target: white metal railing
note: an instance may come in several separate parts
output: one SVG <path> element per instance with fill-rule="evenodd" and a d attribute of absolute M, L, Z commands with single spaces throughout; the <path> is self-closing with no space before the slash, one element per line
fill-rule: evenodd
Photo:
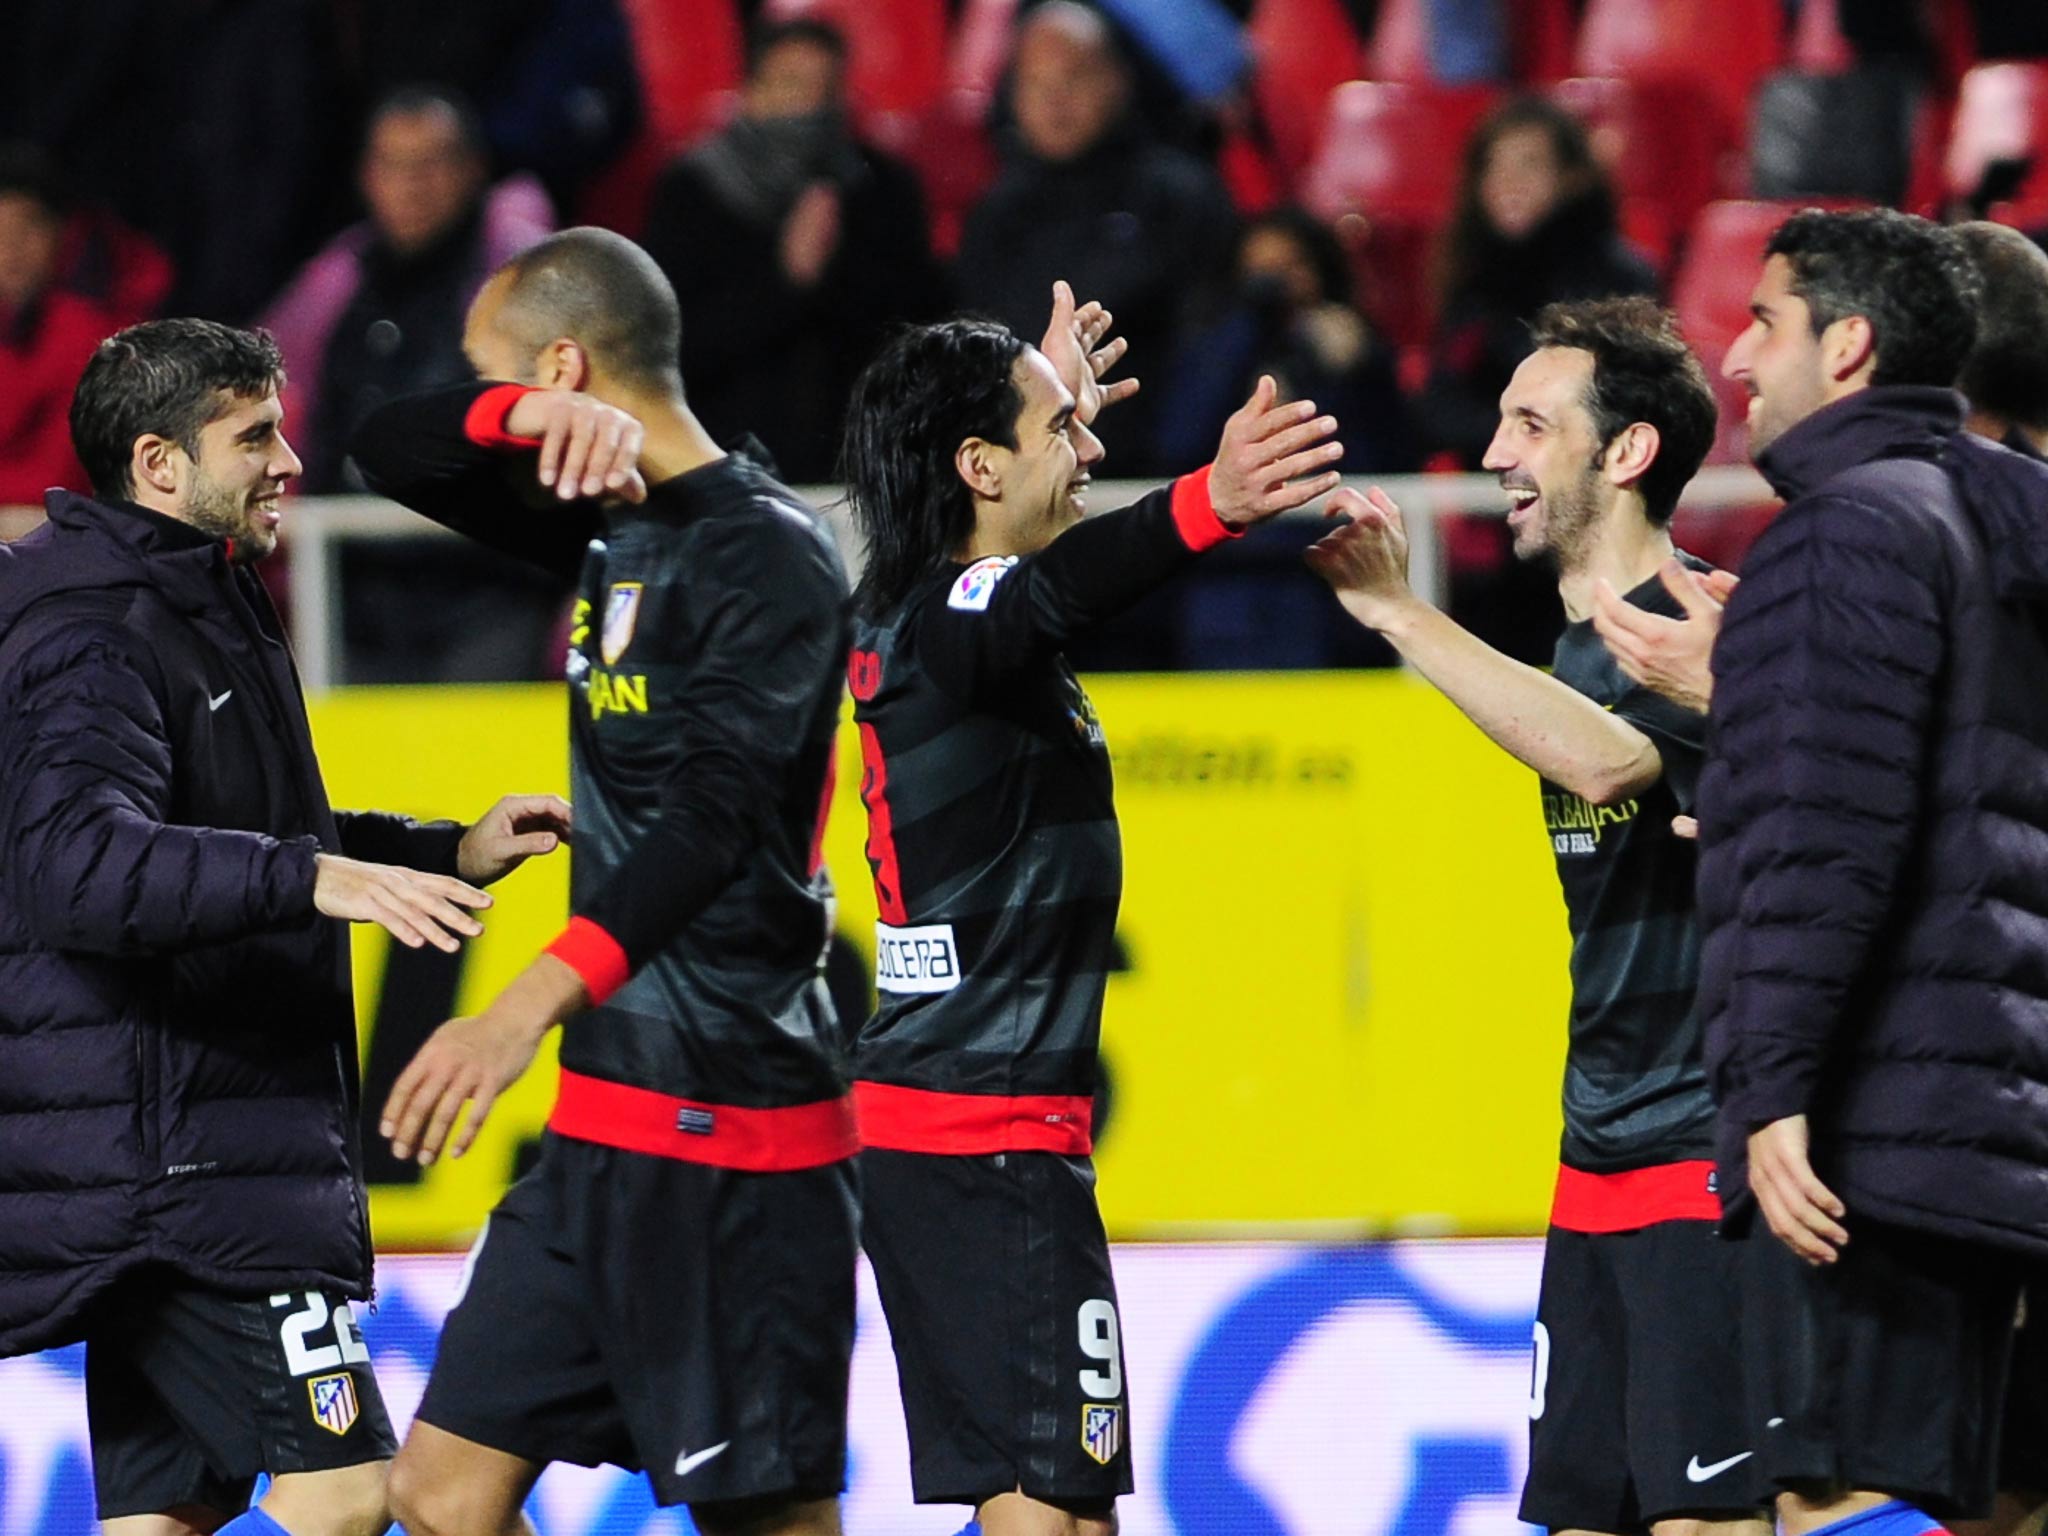
<path fill-rule="evenodd" d="M 425 536 L 455 537 L 431 522 L 392 503 L 369 497 L 308 497 L 289 503 L 284 528 L 290 559 L 290 591 L 295 648 L 305 685 L 315 691 L 343 682 L 338 544 L 353 541 L 378 541 Z M 1449 582 L 1436 520 L 1451 513 L 1506 514 L 1496 478 L 1483 474 L 1357 477 L 1348 482 L 1361 490 L 1378 483 L 1402 507 L 1411 535 L 1410 579 L 1415 588 L 1442 604 Z M 1693 509 L 1756 505 L 1775 499 L 1760 476 L 1746 465 L 1705 469 L 1688 488 L 1682 506 Z M 798 487 L 832 527 L 854 575 L 858 573 L 861 550 L 836 486 Z M 1129 504 L 1154 487 L 1154 481 L 1096 481 L 1089 490 L 1090 510 L 1103 511 Z M 1319 520 L 1322 514 L 1313 507 L 1290 515 L 1293 519 Z"/>

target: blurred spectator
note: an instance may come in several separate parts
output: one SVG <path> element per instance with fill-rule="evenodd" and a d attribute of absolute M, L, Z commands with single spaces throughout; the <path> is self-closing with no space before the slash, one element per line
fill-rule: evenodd
<path fill-rule="evenodd" d="M 0 151 L 0 507 L 39 507 L 45 490 L 56 485 L 83 492 L 87 488 L 72 449 L 68 427 L 68 404 L 83 368 L 99 341 L 120 327 L 119 319 L 91 301 L 55 286 L 67 199 L 48 160 L 25 147 Z M 10 519 L 0 537 L 18 531 Z"/>
<path fill-rule="evenodd" d="M 657 186 L 643 241 L 676 289 L 682 312 L 682 369 L 694 410 L 717 439 L 729 445 L 748 432 L 758 437 L 787 479 L 809 483 L 831 479 L 848 390 L 891 321 L 929 319 L 945 309 L 942 274 L 931 253 L 923 194 L 908 167 L 855 139 L 845 110 L 845 39 L 824 21 L 798 19 L 755 32 L 737 117 L 727 128 L 674 163 Z"/>
<path fill-rule="evenodd" d="M 1543 98 L 1523 97 L 1503 105 L 1480 126 L 1467 148 L 1456 209 L 1442 252 L 1440 312 L 1427 385 L 1418 404 L 1428 445 L 1476 468 L 1498 424 L 1499 398 L 1518 364 L 1530 351 L 1528 323 L 1550 301 L 1655 293 L 1658 284 L 1650 266 L 1619 235 L 1614 197 L 1579 121 L 1564 109 Z"/>
<path fill-rule="evenodd" d="M 1131 72 L 1101 15 L 1069 0 L 1053 0 L 1025 14 L 1019 25 L 1009 86 L 1013 122 L 1005 138 L 1003 170 L 996 184 L 968 216 L 954 275 L 963 306 L 994 316 L 1029 338 L 1038 335 L 1054 279 L 1067 278 L 1081 298 L 1102 301 L 1131 345 L 1133 373 L 1168 368 L 1190 317 L 1213 308 L 1216 291 L 1227 282 L 1235 212 L 1216 174 L 1198 160 L 1149 140 L 1139 114 L 1131 110 Z M 1103 418 L 1110 474 L 1149 475 L 1156 467 L 1153 397 L 1143 393 Z"/>
<path fill-rule="evenodd" d="M 1188 337 L 1159 394 L 1158 458 L 1165 473 L 1184 473 L 1209 461 L 1227 417 L 1244 403 L 1261 373 L 1275 376 L 1283 399 L 1309 399 L 1337 419 L 1345 454 L 1339 466 L 1346 473 L 1369 474 L 1413 470 L 1418 460 L 1391 352 L 1355 304 L 1350 263 L 1334 234 L 1306 211 L 1286 207 L 1250 222 L 1238 242 L 1235 296 L 1220 318 Z"/>
<path fill-rule="evenodd" d="M 361 99 L 372 102 L 413 81 L 433 79 L 475 103 L 498 171 L 529 171 L 541 178 L 558 208 L 571 209 L 582 187 L 620 153 L 640 124 L 642 103 L 631 35 L 619 0 L 352 0 L 346 7 Z"/>
<path fill-rule="evenodd" d="M 303 268 L 261 319 L 280 343 L 290 375 L 285 401 L 305 470 L 301 486 L 311 494 L 362 489 L 345 467 L 344 446 L 360 421 L 387 398 L 469 378 L 461 343 L 467 306 L 490 272 L 552 230 L 546 196 L 530 177 L 516 177 L 487 192 L 487 153 L 474 112 L 454 95 L 427 88 L 400 88 L 379 104 L 370 118 L 357 181 L 369 218 L 345 231 Z"/>
<path fill-rule="evenodd" d="M 0 64 L 0 137 L 28 139 L 58 159 L 86 202 L 104 202 L 168 251 L 177 277 L 165 308 L 239 323 L 253 313 L 318 240 L 332 204 L 331 184 L 343 153 L 331 0 L 7 0 Z"/>

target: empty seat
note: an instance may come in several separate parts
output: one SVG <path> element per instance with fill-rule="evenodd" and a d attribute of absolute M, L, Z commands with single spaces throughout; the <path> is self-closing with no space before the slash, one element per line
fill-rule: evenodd
<path fill-rule="evenodd" d="M 1335 226 L 1358 265 L 1361 286 L 1380 325 L 1399 343 L 1411 344 L 1427 338 L 1433 311 L 1428 280 L 1432 242 L 1451 214 L 1466 142 L 1498 96 L 1491 90 L 1351 81 L 1334 91 L 1318 149 L 1301 186 L 1304 204 Z"/>
<path fill-rule="evenodd" d="M 1723 147 L 1734 148 L 1744 142 L 1750 94 L 1758 82 L 1781 64 L 1785 48 L 1783 0 L 1588 0 L 1578 34 L 1575 62 L 1577 74 L 1693 82 L 1704 89 L 1713 104 L 1715 126 Z"/>
<path fill-rule="evenodd" d="M 1329 98 L 1338 85 L 1363 73 L 1363 49 L 1340 0 L 1258 0 L 1248 20 L 1246 38 L 1254 59 L 1252 93 L 1284 175 L 1299 176 L 1312 159 L 1325 123 Z"/>

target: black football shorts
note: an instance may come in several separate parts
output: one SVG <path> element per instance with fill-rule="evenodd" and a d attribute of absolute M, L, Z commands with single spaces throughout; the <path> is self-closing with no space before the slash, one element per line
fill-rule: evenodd
<path fill-rule="evenodd" d="M 1533 1525 L 1611 1532 L 1641 1531 L 1654 1521 L 1685 1515 L 1727 1520 L 1753 1517 L 1768 1495 L 1759 1482 L 1744 1389 L 1738 1253 L 1706 1220 L 1672 1220 L 1625 1232 L 1584 1233 L 1552 1227 L 1546 1241 L 1532 1368 L 1530 1464 L 1519 1515 Z"/>
<path fill-rule="evenodd" d="M 1043 1502 L 1084 1513 L 1106 1508 L 1132 1487 L 1127 1398 L 1117 1298 L 1089 1159 L 1039 1151 L 978 1155 L 943 1155 L 872 1149 L 862 1152 L 864 1236 L 895 1350 L 911 1448 L 913 1492 L 919 1503 L 976 1504 L 1014 1489 Z"/>
<path fill-rule="evenodd" d="M 1902 1498 L 1940 1520 L 1988 1515 L 2000 1478 L 2000 1432 L 2021 1282 L 2018 1264 L 1993 1250 L 1857 1219 L 1851 1213 L 1848 1242 L 1836 1263 L 1816 1268 L 1799 1259 L 1758 1220 L 1743 1244 L 1746 1333 L 1754 1413 L 1764 1423 L 1758 1457 L 1773 1484 L 1793 1490 L 1831 1486 L 1876 1491 Z"/>
<path fill-rule="evenodd" d="M 472 1254 L 466 1289 L 447 1320 L 418 1418 L 452 1434 L 534 1462 L 608 1463 L 647 1473 L 661 1505 L 830 1498 L 844 1488 L 848 1378 L 854 1330 L 859 1189 L 853 1159 L 795 1172 L 749 1173 L 594 1145 L 547 1132 L 539 1165 L 502 1198 Z"/>
<path fill-rule="evenodd" d="M 236 1515 L 247 1507 L 257 1476 L 331 1470 L 391 1458 L 397 1443 L 351 1308 L 338 1294 L 302 1291 L 255 1297 L 230 1297 L 179 1281 L 136 1275 L 119 1283 L 95 1304 L 87 1332 L 85 1382 L 98 1511 L 102 1520 L 196 1505 Z"/>

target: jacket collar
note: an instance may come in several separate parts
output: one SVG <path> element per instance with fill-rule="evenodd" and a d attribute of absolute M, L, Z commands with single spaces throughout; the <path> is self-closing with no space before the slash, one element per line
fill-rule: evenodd
<path fill-rule="evenodd" d="M 53 491 L 45 498 L 49 520 L 58 526 L 98 536 L 128 560 L 130 577 L 151 586 L 182 610 L 201 612 L 221 601 L 223 583 L 233 586 L 225 542 L 188 524 L 127 501 L 103 501 L 64 491 Z"/>
<path fill-rule="evenodd" d="M 1935 459 L 1961 428 L 1966 412 L 1964 398 L 1954 390 L 1917 386 L 1871 386 L 1816 411 L 1784 432 L 1757 460 L 1757 466 L 1779 496 L 1788 501 L 1811 491 L 1839 472 L 1876 460 L 1890 458 Z"/>

